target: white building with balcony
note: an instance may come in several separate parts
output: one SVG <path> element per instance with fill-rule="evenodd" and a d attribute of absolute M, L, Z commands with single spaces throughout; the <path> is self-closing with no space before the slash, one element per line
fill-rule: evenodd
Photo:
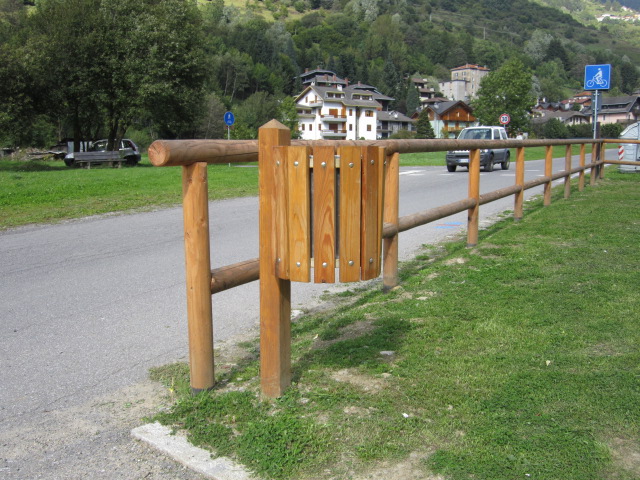
<path fill-rule="evenodd" d="M 317 140 L 321 139 L 334 140 L 377 140 L 377 113 L 381 108 L 381 104 L 376 100 L 373 92 L 337 83 L 333 85 L 321 85 L 312 84 L 306 87 L 296 99 L 297 109 L 299 119 L 298 128 L 303 140 Z"/>

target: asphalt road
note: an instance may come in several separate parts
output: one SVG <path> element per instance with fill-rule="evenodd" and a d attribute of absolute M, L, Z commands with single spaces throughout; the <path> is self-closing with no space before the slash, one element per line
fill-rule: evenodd
<path fill-rule="evenodd" d="M 50 412 L 68 411 L 144 381 L 150 367 L 186 359 L 188 351 L 186 321 L 184 262 L 181 207 L 152 212 L 95 217 L 53 225 L 25 227 L 0 233 L 0 431 L 15 431 L 38 422 L 51 422 Z M 257 198 L 242 198 L 210 203 L 212 266 L 217 267 L 258 256 Z M 465 170 L 450 174 L 442 167 L 401 168 L 400 215 L 406 215 L 464 198 L 467 190 L 467 174 Z M 258 322 L 258 283 L 253 283 L 213 296 L 214 341 L 221 341 L 255 328 Z M 401 259 L 410 258 L 422 245 L 435 243 L 466 228 L 466 212 L 402 234 L 400 238 Z M 292 308 L 303 310 L 319 302 L 319 294 L 341 286 L 293 284 Z M 515 168 L 513 162 L 510 170 L 481 173 L 481 193 L 514 184 Z M 481 207 L 481 219 L 487 219 L 504 210 L 513 208 L 513 197 Z M 526 162 L 526 180 L 543 175 L 543 162 Z M 15 472 L 19 461 L 0 453 L 8 467 L 0 465 L 0 473 Z M 46 456 L 46 446 L 36 445 L 32 455 Z M 556 161 L 555 172 L 562 169 L 564 159 Z M 0 436 L 0 449 L 11 442 Z M 528 196 L 540 192 L 540 188 L 528 191 Z M 63 475 L 55 478 L 77 478 Z"/>

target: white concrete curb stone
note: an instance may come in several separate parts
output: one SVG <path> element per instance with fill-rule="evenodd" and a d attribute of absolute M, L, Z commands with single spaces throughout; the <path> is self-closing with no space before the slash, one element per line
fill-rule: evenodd
<path fill-rule="evenodd" d="M 211 479 L 218 480 L 256 480 L 241 466 L 236 464 L 227 457 L 211 458 L 210 452 L 190 444 L 185 437 L 178 435 L 172 435 L 169 428 L 156 422 L 138 427 L 130 431 L 133 437 L 148 444 L 189 468 Z"/>

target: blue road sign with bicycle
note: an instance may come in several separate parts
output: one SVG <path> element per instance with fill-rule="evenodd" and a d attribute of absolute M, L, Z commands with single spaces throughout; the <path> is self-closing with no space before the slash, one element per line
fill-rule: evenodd
<path fill-rule="evenodd" d="M 585 66 L 585 71 L 584 86 L 585 90 L 606 90 L 610 89 L 611 69 L 611 64 L 603 64 L 601 65 L 589 65 Z"/>
<path fill-rule="evenodd" d="M 224 115 L 224 121 L 227 126 L 231 126 L 233 125 L 235 121 L 235 117 L 233 113 L 229 111 L 227 111 Z"/>

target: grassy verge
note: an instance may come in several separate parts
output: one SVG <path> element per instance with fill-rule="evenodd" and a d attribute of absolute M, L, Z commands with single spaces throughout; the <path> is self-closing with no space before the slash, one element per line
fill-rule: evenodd
<path fill-rule="evenodd" d="M 427 152 L 423 153 L 418 153 L 400 154 L 400 166 L 446 166 L 445 159 L 446 152 Z M 545 147 L 530 147 L 525 149 L 525 161 L 545 159 Z M 564 156 L 564 147 L 554 147 L 554 157 Z M 578 155 L 580 152 L 580 145 L 575 145 L 571 147 L 573 155 Z M 513 162 L 516 157 L 516 153 L 515 149 L 511 149 L 511 158 Z M 591 145 L 587 145 L 586 153 L 591 153 Z"/>
<path fill-rule="evenodd" d="M 243 344 L 247 356 L 230 363 L 218 360 L 219 386 L 212 392 L 190 397 L 186 365 L 174 365 L 154 370 L 153 376 L 171 386 L 177 402 L 157 419 L 187 430 L 193 442 L 234 457 L 267 479 L 417 478 L 467 479 L 628 480 L 639 478 L 640 377 L 638 268 L 640 257 L 637 241 L 640 235 L 640 176 L 608 172 L 605 180 L 563 201 L 557 191 L 552 206 L 543 208 L 538 200 L 528 203 L 521 223 L 506 219 L 482 231 L 479 247 L 467 250 L 462 242 L 426 248 L 425 253 L 402 268 L 401 286 L 386 294 L 375 289 L 350 291 L 337 298 L 332 309 L 305 315 L 293 324 L 293 385 L 282 399 L 270 402 L 260 400 L 256 343 Z"/>
<path fill-rule="evenodd" d="M 89 169 L 73 169 L 66 167 L 62 161 L 18 161 L 0 160 L 0 229 L 33 223 L 50 222 L 98 214 L 181 204 L 181 169 L 177 167 L 158 168 L 151 165 L 146 158 L 136 167 L 124 167 L 120 169 L 101 167 Z M 229 167 L 225 165 L 209 166 L 209 196 L 211 200 L 257 194 L 257 167 Z"/>

